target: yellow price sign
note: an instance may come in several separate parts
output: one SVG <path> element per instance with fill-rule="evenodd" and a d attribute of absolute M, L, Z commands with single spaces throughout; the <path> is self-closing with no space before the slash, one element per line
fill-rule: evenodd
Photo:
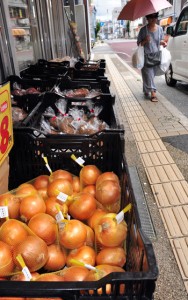
<path fill-rule="evenodd" d="M 0 165 L 2 164 L 4 160 L 7 156 L 11 149 L 13 145 L 13 133 L 12 118 L 11 103 L 10 88 L 10 84 L 8 83 L 0 87 Z"/>

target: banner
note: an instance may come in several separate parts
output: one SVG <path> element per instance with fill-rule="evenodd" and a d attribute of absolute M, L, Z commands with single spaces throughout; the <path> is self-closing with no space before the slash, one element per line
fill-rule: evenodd
<path fill-rule="evenodd" d="M 11 104 L 10 85 L 11 84 L 7 83 L 6 84 L 0 87 L 0 167 L 13 146 L 13 134 L 12 117 Z"/>

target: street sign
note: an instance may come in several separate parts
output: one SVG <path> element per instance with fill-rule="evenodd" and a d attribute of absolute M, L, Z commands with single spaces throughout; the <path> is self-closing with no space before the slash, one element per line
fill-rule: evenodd
<path fill-rule="evenodd" d="M 104 22 L 100 22 L 100 25 L 101 27 L 104 26 Z"/>
<path fill-rule="evenodd" d="M 7 156 L 11 149 L 13 145 L 13 135 L 12 116 L 11 106 L 10 87 L 10 83 L 7 83 L 0 88 L 0 164 L 1 166 L 4 160 Z"/>

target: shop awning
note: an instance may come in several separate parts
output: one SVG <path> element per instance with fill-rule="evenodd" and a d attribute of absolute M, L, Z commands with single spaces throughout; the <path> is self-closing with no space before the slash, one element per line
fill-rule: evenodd
<path fill-rule="evenodd" d="M 26 31 L 25 30 L 20 28 L 15 28 L 17 29 L 12 29 L 12 32 L 13 36 L 23 36 L 27 35 Z"/>
<path fill-rule="evenodd" d="M 171 22 L 172 24 L 172 17 L 170 17 L 160 20 L 160 26 L 166 26 L 170 24 Z"/>

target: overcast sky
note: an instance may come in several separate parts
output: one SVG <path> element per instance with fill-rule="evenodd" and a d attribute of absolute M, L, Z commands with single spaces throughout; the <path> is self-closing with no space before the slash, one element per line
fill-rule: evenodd
<path fill-rule="evenodd" d="M 97 10 L 97 19 L 100 19 L 102 21 L 112 19 L 112 11 L 114 7 L 121 7 L 121 0 L 93 0 L 93 4 L 94 4 Z"/>

